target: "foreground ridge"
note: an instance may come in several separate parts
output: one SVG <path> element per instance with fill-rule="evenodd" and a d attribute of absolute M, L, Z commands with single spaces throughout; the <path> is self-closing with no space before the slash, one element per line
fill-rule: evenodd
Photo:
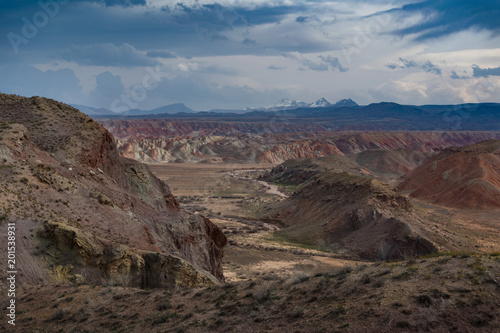
<path fill-rule="evenodd" d="M 291 273 L 289 277 L 271 281 L 250 281 L 242 283 L 227 284 L 223 287 L 177 292 L 157 290 L 147 291 L 117 287 L 63 286 L 31 287 L 22 291 L 22 305 L 27 311 L 20 316 L 20 327 L 34 325 L 52 330 L 63 329 L 67 332 L 84 326 L 87 331 L 104 330 L 122 330 L 128 332 L 140 332 L 146 330 L 152 332 L 204 332 L 208 330 L 220 332 L 252 332 L 292 330 L 299 332 L 417 332 L 424 331 L 439 332 L 448 331 L 495 332 L 500 322 L 498 313 L 500 261 L 498 256 L 480 256 L 463 253 L 392 263 L 379 263 L 339 269 L 333 272 L 308 276 L 299 272 Z M 39 297 L 47 300 L 43 307 L 39 307 Z"/>
<path fill-rule="evenodd" d="M 216 285 L 224 281 L 221 263 L 226 237 L 209 219 L 182 211 L 167 185 L 152 174 L 147 166 L 119 156 L 113 137 L 101 125 L 69 106 L 52 100 L 38 97 L 29 98 L 0 94 L 0 177 L 2 185 L 0 189 L 0 205 L 1 221 L 16 224 L 19 282 L 25 286 L 57 280 L 78 283 L 108 283 L 145 288 Z M 1 227 L 1 236 L 6 238 L 7 228 Z M 7 252 L 5 248 L 0 257 L 6 262 Z"/>

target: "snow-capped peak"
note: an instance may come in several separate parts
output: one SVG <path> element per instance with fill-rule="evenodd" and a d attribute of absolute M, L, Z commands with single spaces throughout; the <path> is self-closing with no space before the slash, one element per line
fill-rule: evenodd
<path fill-rule="evenodd" d="M 358 104 L 351 99 L 350 98 L 348 99 L 342 99 L 335 103 L 335 106 L 340 107 L 346 107 L 359 106 Z"/>
<path fill-rule="evenodd" d="M 297 108 L 310 108 L 333 107 L 350 107 L 357 106 L 359 105 L 350 99 L 343 99 L 334 104 L 330 103 L 329 101 L 324 98 L 319 98 L 316 102 L 310 103 L 298 100 L 291 100 L 287 98 L 283 98 L 271 107 L 265 109 L 271 110 L 276 108 L 280 109 L 284 108 L 288 109 Z"/>
<path fill-rule="evenodd" d="M 314 107 L 312 108 L 319 107 L 326 107 L 332 104 L 329 102 L 324 98 L 320 98 L 315 102 L 310 104 L 309 107 Z"/>
<path fill-rule="evenodd" d="M 295 100 L 291 101 L 287 98 L 284 98 L 282 99 L 273 105 L 273 107 L 304 107 L 309 105 L 305 102 L 299 100 Z"/>

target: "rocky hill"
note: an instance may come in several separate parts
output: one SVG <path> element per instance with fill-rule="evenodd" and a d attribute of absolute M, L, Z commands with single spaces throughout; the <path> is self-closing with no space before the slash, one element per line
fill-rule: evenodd
<path fill-rule="evenodd" d="M 500 208 L 500 140 L 489 140 L 475 144 L 459 147 L 446 149 L 417 168 L 406 176 L 398 186 L 401 191 L 410 191 L 410 196 L 441 205 L 460 208 Z"/>
<path fill-rule="evenodd" d="M 442 239 L 435 238 L 424 222 L 412 212 L 412 204 L 395 189 L 384 183 L 374 179 L 332 170 L 328 170 L 313 177 L 299 186 L 292 196 L 281 203 L 269 215 L 268 220 L 286 227 L 277 233 L 291 241 L 313 246 L 322 246 L 328 249 L 353 254 L 366 259 L 393 259 L 430 253 L 438 250 L 440 244 L 445 244 Z"/>
<path fill-rule="evenodd" d="M 430 157 L 435 154 L 431 152 L 420 152 L 401 148 L 394 150 L 368 150 L 358 153 L 346 155 L 332 155 L 323 157 L 289 160 L 275 167 L 269 172 L 261 176 L 261 179 L 270 182 L 297 185 L 306 181 L 312 177 L 328 170 L 344 171 L 355 175 L 375 177 L 388 181 L 397 179 L 401 176 L 414 169 Z"/>
<path fill-rule="evenodd" d="M 168 186 L 153 175 L 145 165 L 120 156 L 111 134 L 100 125 L 75 109 L 59 102 L 39 97 L 25 98 L 13 95 L 0 94 L 0 208 L 1 238 L 6 239 L 6 223 L 16 223 L 18 284 L 35 284 L 56 280 L 69 280 L 80 283 L 109 283 L 142 287 L 204 286 L 217 284 L 224 280 L 221 263 L 226 237 L 211 221 L 201 216 L 189 214 L 180 209 Z M 7 253 L 4 242 L 0 260 L 6 262 Z"/>

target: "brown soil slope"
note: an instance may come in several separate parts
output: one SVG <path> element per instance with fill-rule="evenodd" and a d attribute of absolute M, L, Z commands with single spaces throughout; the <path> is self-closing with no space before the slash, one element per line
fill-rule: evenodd
<path fill-rule="evenodd" d="M 100 125 L 71 107 L 55 101 L 37 97 L 29 98 L 0 94 L 0 178 L 2 186 L 0 190 L 0 233 L 3 238 L 7 231 L 6 222 L 16 223 L 19 283 L 35 284 L 53 279 L 69 279 L 75 281 L 93 283 L 101 279 L 112 280 L 118 283 L 143 287 L 217 284 L 217 279 L 222 280 L 222 248 L 227 241 L 222 232 L 206 218 L 183 212 L 167 185 L 154 176 L 145 165 L 119 156 L 112 135 Z M 7 252 L 5 248 L 0 255 L 4 261 Z"/>
<path fill-rule="evenodd" d="M 487 208 L 500 207 L 500 140 L 487 140 L 479 143 L 457 148 L 449 148 L 426 162 L 405 177 L 398 187 L 401 191 L 411 191 L 410 196 L 428 201 L 432 203 L 459 208 Z"/>
<path fill-rule="evenodd" d="M 426 235 L 431 234 L 419 218 L 412 214 L 412 205 L 406 198 L 400 195 L 399 191 L 380 181 L 373 179 L 330 170 L 319 174 L 300 186 L 291 197 L 280 204 L 268 218 L 279 221 L 286 227 L 277 234 L 293 241 L 313 245 L 319 245 L 327 248 L 354 254 L 365 259 L 390 259 L 429 253 L 437 250 L 438 246 Z"/>

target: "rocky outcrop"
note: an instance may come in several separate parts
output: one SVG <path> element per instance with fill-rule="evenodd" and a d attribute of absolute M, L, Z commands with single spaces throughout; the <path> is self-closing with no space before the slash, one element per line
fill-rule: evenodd
<path fill-rule="evenodd" d="M 92 270 L 96 274 L 121 285 L 130 286 L 138 286 L 142 288 L 189 287 L 202 287 L 219 285 L 219 281 L 207 272 L 195 267 L 185 260 L 177 256 L 150 251 L 142 251 L 108 241 L 95 236 L 88 235 L 76 228 L 60 223 L 47 221 L 38 229 L 37 234 L 42 241 L 44 253 L 56 259 L 58 265 L 78 267 L 65 276 L 71 280 L 85 282 L 86 277 L 91 276 Z"/>
<path fill-rule="evenodd" d="M 133 160 L 121 157 L 110 133 L 100 125 L 71 107 L 55 101 L 37 97 L 31 98 L 0 94 L 0 179 L 3 186 L 0 190 L 0 212 L 6 221 L 16 222 L 19 232 L 19 238 L 30 240 L 23 242 L 19 249 L 37 271 L 32 274 L 25 270 L 20 279 L 25 283 L 39 283 L 48 277 L 37 268 L 72 264 L 75 272 L 92 267 L 99 270 L 104 278 L 116 278 L 109 260 L 93 251 L 100 248 L 105 253 L 128 253 L 128 263 L 124 266 L 136 267 L 134 273 L 126 272 L 124 279 L 130 284 L 149 287 L 159 285 L 194 285 L 201 281 L 224 281 L 221 262 L 226 239 L 223 233 L 206 218 L 182 211 L 167 185 L 152 174 L 148 167 Z M 74 262 L 45 254 L 34 246 L 35 239 L 40 235 L 37 231 L 45 222 L 58 226 L 55 233 L 44 233 L 44 244 L 51 241 L 47 235 L 55 235 L 62 230 L 78 230 L 78 242 L 95 242 L 98 236 L 99 242 L 89 247 L 84 256 L 74 256 Z M 197 270 L 206 278 L 195 278 L 196 282 L 180 282 L 180 278 L 168 276 L 167 271 L 171 270 L 180 276 L 191 274 L 189 266 Z M 139 282 L 140 278 L 158 275 L 157 268 L 166 275 L 165 282 Z M 82 259 L 93 254 L 97 257 L 93 259 Z M 0 232 L 3 236 L 7 229 L 2 227 Z M 60 242 L 53 239 L 52 243 L 62 246 Z"/>
<path fill-rule="evenodd" d="M 282 162 L 293 159 L 325 156 L 332 155 L 343 155 L 343 153 L 334 145 L 328 143 L 324 143 L 319 140 L 296 140 L 292 142 L 277 144 L 259 153 L 255 159 L 256 162 L 261 163 L 273 163 Z"/>
<path fill-rule="evenodd" d="M 410 196 L 441 205 L 459 208 L 500 208 L 500 140 L 490 140 L 462 147 L 448 148 L 408 174 L 397 187 L 403 191 L 410 191 Z"/>

